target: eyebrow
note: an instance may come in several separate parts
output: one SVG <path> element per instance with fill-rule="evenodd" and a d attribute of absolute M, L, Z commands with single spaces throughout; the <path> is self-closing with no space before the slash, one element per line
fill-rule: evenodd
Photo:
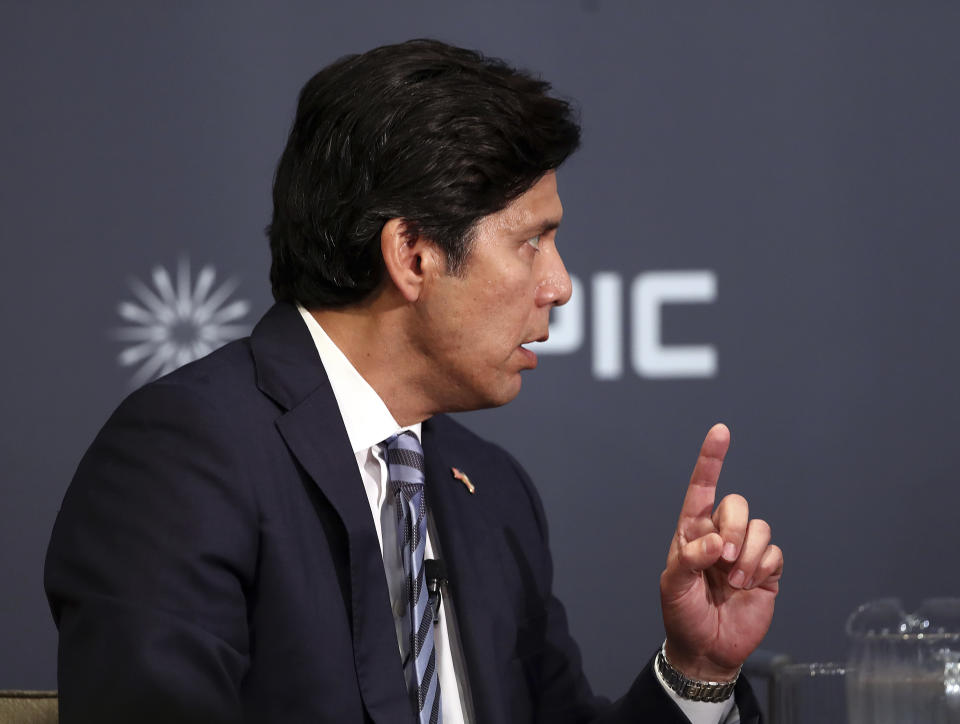
<path fill-rule="evenodd" d="M 532 231 L 539 235 L 540 234 L 544 234 L 559 228 L 561 223 L 559 219 L 547 219 L 538 226 L 530 228 L 529 230 L 525 230 L 524 234 Z"/>

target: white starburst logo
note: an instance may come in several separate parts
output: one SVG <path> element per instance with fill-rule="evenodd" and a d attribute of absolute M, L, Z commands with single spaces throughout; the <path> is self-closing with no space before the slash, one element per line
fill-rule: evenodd
<path fill-rule="evenodd" d="M 244 300 L 228 301 L 237 286 L 237 280 L 230 278 L 215 287 L 216 273 L 212 266 L 205 265 L 192 283 L 189 261 L 183 257 L 178 263 L 175 283 L 167 269 L 159 265 L 152 270 L 152 288 L 135 278 L 128 283 L 136 301 L 121 301 L 117 307 L 117 313 L 130 324 L 115 330 L 116 339 L 129 343 L 118 356 L 120 366 L 136 368 L 130 384 L 139 386 L 209 353 L 226 343 L 249 333 L 249 326 L 239 322 L 250 312 L 250 303 Z"/>

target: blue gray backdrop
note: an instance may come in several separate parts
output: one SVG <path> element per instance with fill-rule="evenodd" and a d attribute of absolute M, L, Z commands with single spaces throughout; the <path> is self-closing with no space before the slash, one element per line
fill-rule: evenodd
<path fill-rule="evenodd" d="M 787 571 L 767 647 L 805 660 L 844 656 L 844 617 L 858 602 L 898 594 L 911 607 L 923 596 L 957 594 L 958 444 L 958 215 L 960 6 L 950 1 L 638 2 L 599 0 L 540 2 L 185 2 L 45 3 L 5 0 L 0 7 L 0 200 L 4 409 L 0 462 L 0 688 L 54 688 L 56 637 L 42 591 L 42 563 L 50 528 L 74 466 L 104 420 L 134 383 L 248 328 L 270 304 L 264 227 L 269 218 L 271 180 L 301 85 L 314 71 L 343 54 L 420 35 L 478 48 L 540 72 L 581 106 L 585 147 L 559 174 L 566 215 L 559 241 L 579 294 L 556 318 L 554 340 L 516 401 L 502 409 L 464 415 L 464 422 L 513 451 L 537 479 L 551 521 L 557 585 L 596 689 L 619 693 L 661 639 L 657 584 L 677 511 L 702 435 L 718 419 L 731 425 L 734 443 L 721 486 L 746 495 L 786 551 Z"/>

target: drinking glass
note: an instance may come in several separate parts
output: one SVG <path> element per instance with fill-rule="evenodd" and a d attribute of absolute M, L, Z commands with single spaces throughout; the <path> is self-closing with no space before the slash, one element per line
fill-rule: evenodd
<path fill-rule="evenodd" d="M 836 663 L 787 664 L 778 668 L 774 680 L 774 710 L 777 724 L 847 724 L 847 710 L 845 680 L 846 666 Z"/>

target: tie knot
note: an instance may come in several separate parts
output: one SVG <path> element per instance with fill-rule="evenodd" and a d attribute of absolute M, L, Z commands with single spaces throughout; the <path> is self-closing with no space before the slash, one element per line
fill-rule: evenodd
<path fill-rule="evenodd" d="M 409 431 L 404 431 L 397 435 L 393 435 L 385 440 L 387 461 L 390 480 L 401 485 L 405 484 L 424 485 L 424 461 L 422 448 L 415 435 Z"/>

